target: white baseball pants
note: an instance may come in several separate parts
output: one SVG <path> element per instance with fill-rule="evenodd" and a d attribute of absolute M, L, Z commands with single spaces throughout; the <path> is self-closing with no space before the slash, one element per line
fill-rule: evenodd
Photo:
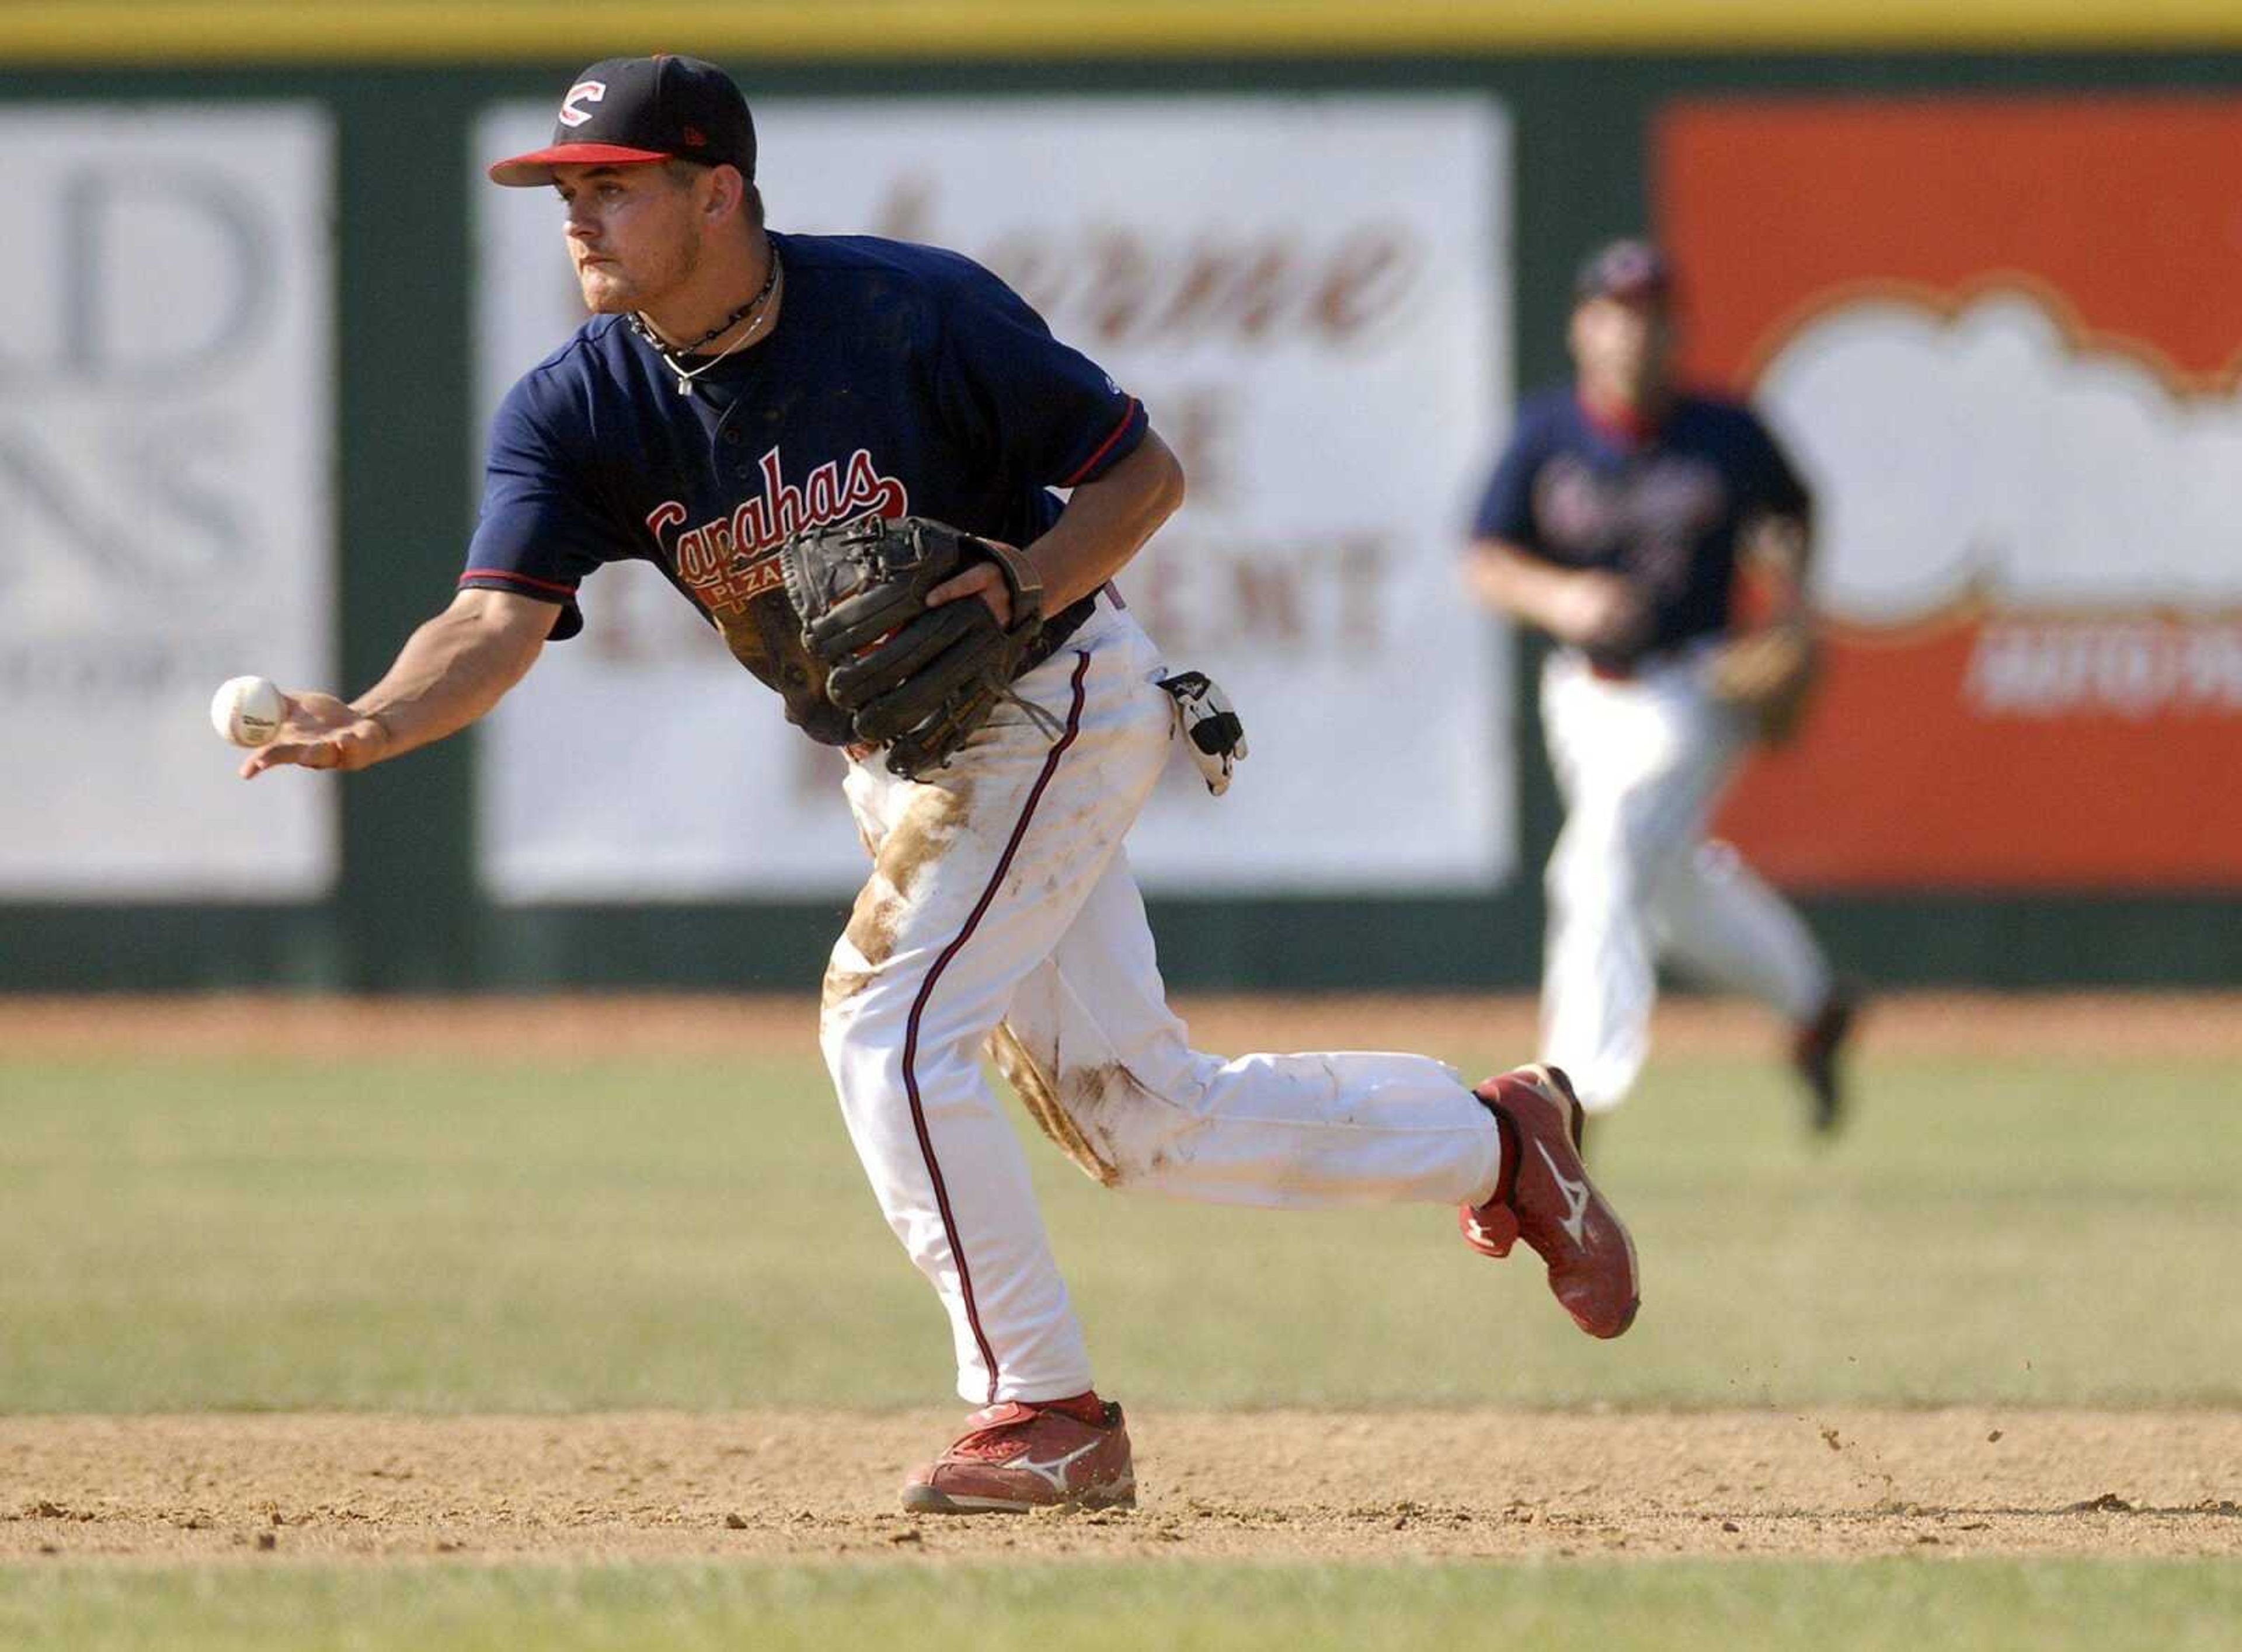
<path fill-rule="evenodd" d="M 1090 1358 L 1036 1208 L 1023 1150 L 979 1064 L 988 1049 L 1045 1132 L 1101 1184 L 1193 1199 L 1284 1208 L 1380 1201 L 1480 1202 L 1490 1195 L 1500 1165 L 1494 1119 L 1453 1068 L 1420 1055 L 1356 1053 L 1218 1057 L 1195 1052 L 1165 1002 L 1151 933 L 1121 843 L 1169 755 L 1172 713 L 1154 647 L 1134 621 L 1104 601 L 1079 633 L 1016 686 L 1051 720 L 1051 729 L 1007 704 L 950 766 L 912 783 L 889 776 L 876 755 L 851 765 L 846 791 L 875 863 L 828 969 L 821 1038 L 850 1134 L 889 1225 L 949 1310 L 963 1396 L 974 1403 L 1064 1398 L 1092 1387 Z"/>
<path fill-rule="evenodd" d="M 1715 701 L 1704 686 L 1704 648 L 1657 661 L 1625 681 L 1598 678 L 1578 653 L 1560 649 L 1546 661 L 1541 689 L 1545 735 L 1567 815 L 1545 875 L 1549 911 L 1542 997 L 1542 1059 L 1565 1067 L 1585 1109 L 1605 1111 L 1622 1103 L 1644 1064 L 1661 956 L 1710 984 L 1754 996 L 1796 1024 L 1809 1020 L 1822 1009 L 1832 985 L 1829 964 L 1795 910 L 1724 843 L 1704 839 L 1705 823 L 1749 742 L 1739 715 Z"/>

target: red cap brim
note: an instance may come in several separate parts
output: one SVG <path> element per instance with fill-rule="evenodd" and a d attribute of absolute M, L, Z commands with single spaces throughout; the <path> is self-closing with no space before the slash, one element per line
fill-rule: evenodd
<path fill-rule="evenodd" d="M 507 186 L 536 186 L 552 184 L 555 166 L 643 164 L 672 158 L 663 152 L 606 144 L 587 143 L 553 145 L 496 162 L 487 169 L 493 182 Z"/>

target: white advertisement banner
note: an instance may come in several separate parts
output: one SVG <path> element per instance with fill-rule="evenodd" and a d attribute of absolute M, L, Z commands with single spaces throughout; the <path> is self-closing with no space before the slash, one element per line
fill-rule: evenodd
<path fill-rule="evenodd" d="M 0 109 L 0 198 L 8 202 L 0 292 L 0 896 L 39 899 L 313 898 L 329 889 L 337 870 L 333 787 L 241 782 L 208 721 L 210 695 L 225 678 L 252 672 L 294 683 L 332 679 L 330 133 L 323 113 L 294 105 L 15 106 Z"/>
<path fill-rule="evenodd" d="M 762 185 L 776 230 L 879 234 L 948 246 L 980 260 L 1021 291 L 1053 327 L 1140 397 L 1188 473 L 1190 500 L 1118 582 L 1172 664 L 1212 674 L 1240 706 L 1253 753 L 1227 797 L 1212 801 L 1180 757 L 1129 842 L 1132 863 L 1150 890 L 1209 893 L 1487 890 L 1514 862 L 1510 693 L 1504 635 L 1467 601 L 1456 569 L 1460 534 L 1511 396 L 1509 129 L 1501 108 L 1482 98 L 1326 97 L 758 103 Z M 659 574 L 629 565 L 603 570 L 585 587 L 586 636 L 549 650 L 484 731 L 480 863 L 487 889 L 507 902 L 843 892 L 861 880 L 863 856 L 837 790 L 838 757 L 806 742 Z M 483 413 L 582 319 L 554 195 L 481 185 L 479 297 Z M 502 156 L 547 142 L 554 111 L 547 104 L 505 106 L 481 123 L 479 155 Z"/>

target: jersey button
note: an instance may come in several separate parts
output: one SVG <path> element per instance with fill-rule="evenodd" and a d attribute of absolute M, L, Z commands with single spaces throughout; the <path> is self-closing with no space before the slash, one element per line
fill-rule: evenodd
<path fill-rule="evenodd" d="M 732 446 L 738 446 L 743 438 L 737 428 L 727 426 L 722 432 L 722 439 L 726 445 Z"/>

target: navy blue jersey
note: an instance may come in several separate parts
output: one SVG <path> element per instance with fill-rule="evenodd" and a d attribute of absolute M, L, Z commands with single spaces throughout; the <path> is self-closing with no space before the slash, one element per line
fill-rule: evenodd
<path fill-rule="evenodd" d="M 508 590 L 561 604 L 555 640 L 581 630 L 577 588 L 603 562 L 650 561 L 716 625 L 740 661 L 770 682 L 777 628 L 793 626 L 781 588 L 775 547 L 802 527 L 865 514 L 922 515 L 1017 546 L 1036 539 L 1057 519 L 1061 502 L 1051 490 L 1093 480 L 1138 445 L 1147 426 L 1143 407 L 1087 358 L 1056 340 L 1034 311 L 992 274 L 957 253 L 882 239 L 772 234 L 784 274 L 781 312 L 769 336 L 695 379 L 690 393 L 623 317 L 598 316 L 513 387 L 493 421 L 481 513 L 460 586 Z"/>
<path fill-rule="evenodd" d="M 1473 525 L 1476 537 L 1498 540 L 1561 566 L 1618 572 L 1636 583 L 1652 606 L 1654 625 L 1637 656 L 1727 629 L 1740 532 L 1762 513 L 1806 514 L 1809 497 L 1793 468 L 1758 417 L 1740 405 L 1703 397 L 1679 396 L 1659 425 L 1636 439 L 1592 420 L 1570 388 L 1529 400 L 1487 487 Z"/>

